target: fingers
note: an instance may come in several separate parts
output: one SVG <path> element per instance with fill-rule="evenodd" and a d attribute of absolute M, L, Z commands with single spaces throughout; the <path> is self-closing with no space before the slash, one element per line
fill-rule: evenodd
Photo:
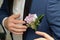
<path fill-rule="evenodd" d="M 25 25 L 16 25 L 12 23 L 11 23 L 9 27 L 9 31 L 15 34 L 23 34 L 23 32 L 25 32 L 27 28 Z"/>
<path fill-rule="evenodd" d="M 19 13 L 18 15 L 13 15 L 9 17 L 9 21 L 14 23 L 17 24 L 25 24 L 25 21 L 16 19 L 20 17 Z"/>
<path fill-rule="evenodd" d="M 20 17 L 20 14 L 16 14 L 15 16 L 15 14 L 11 16 L 10 17 L 15 19 Z"/>
<path fill-rule="evenodd" d="M 9 31 L 15 34 L 21 34 L 26 31 L 27 28 L 26 28 L 22 26 L 18 27 L 19 26 L 16 27 L 15 25 L 15 29 L 12 25 L 9 29 Z M 22 27 L 23 27 L 23 28 L 22 29 Z"/>
<path fill-rule="evenodd" d="M 44 38 L 36 38 L 38 39 L 33 39 L 36 40 L 48 40 Z"/>
<path fill-rule="evenodd" d="M 38 31 L 35 33 L 41 36 L 42 36 L 48 40 L 54 40 L 52 37 L 44 32 L 38 32 Z"/>
<path fill-rule="evenodd" d="M 23 25 L 17 25 L 13 24 L 13 26 L 12 24 L 13 28 L 20 29 L 27 29 L 27 26 Z"/>
<path fill-rule="evenodd" d="M 18 29 L 12 28 L 11 31 L 12 33 L 17 34 L 24 34 L 22 33 L 26 31 L 26 29 Z"/>
<path fill-rule="evenodd" d="M 11 31 L 18 33 L 26 31 L 26 29 L 18 29 L 12 28 Z"/>
<path fill-rule="evenodd" d="M 12 23 L 8 25 L 10 29 L 11 28 L 20 29 L 27 29 L 27 26 L 23 25 L 19 25 Z"/>
<path fill-rule="evenodd" d="M 23 32 L 25 32 L 27 28 L 25 25 L 22 25 L 26 23 L 22 20 L 15 19 L 17 18 L 21 15 L 13 15 L 9 17 L 4 21 L 4 23 L 6 28 L 11 32 L 15 34 L 23 34 Z"/>
<path fill-rule="evenodd" d="M 23 32 L 19 32 L 19 33 L 12 31 L 13 34 L 19 35 L 23 34 Z"/>
<path fill-rule="evenodd" d="M 13 23 L 18 24 L 25 24 L 25 21 L 19 20 L 12 20 Z"/>

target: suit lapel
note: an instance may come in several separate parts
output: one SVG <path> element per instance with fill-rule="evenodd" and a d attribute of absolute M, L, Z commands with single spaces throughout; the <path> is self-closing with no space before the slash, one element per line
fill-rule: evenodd
<path fill-rule="evenodd" d="M 10 15 L 13 13 L 13 9 L 12 11 L 13 5 L 13 1 L 15 0 L 8 0 L 8 7 L 10 8 L 8 8 Z"/>
<path fill-rule="evenodd" d="M 30 10 L 32 2 L 32 0 L 26 0 L 25 4 L 24 13 L 24 18 L 23 19 L 27 16 Z"/>

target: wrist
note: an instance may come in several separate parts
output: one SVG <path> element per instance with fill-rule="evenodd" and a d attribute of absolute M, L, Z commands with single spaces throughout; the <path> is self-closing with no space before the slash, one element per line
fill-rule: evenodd
<path fill-rule="evenodd" d="M 4 21 L 4 25 L 7 30 L 8 28 L 6 27 L 8 27 L 7 23 L 8 25 L 8 19 L 7 17 Z"/>
<path fill-rule="evenodd" d="M 6 29 L 7 19 L 9 17 L 5 17 L 2 22 L 3 27 Z"/>

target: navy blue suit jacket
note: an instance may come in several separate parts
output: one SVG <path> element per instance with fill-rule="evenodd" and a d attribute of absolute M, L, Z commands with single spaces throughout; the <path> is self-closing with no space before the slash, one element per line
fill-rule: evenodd
<path fill-rule="evenodd" d="M 41 23 L 38 27 L 37 29 L 38 31 L 42 31 L 48 33 L 48 34 L 53 36 L 55 40 L 60 40 L 60 0 L 32 0 L 32 3 L 31 8 L 29 12 L 32 13 L 36 13 L 37 15 L 38 16 L 42 14 L 46 14 L 45 15 Z M 4 0 L 4 2 L 1 8 L 0 9 L 0 23 L 2 23 L 3 18 L 6 17 L 10 16 L 8 5 L 7 1 L 8 2 L 7 0 Z M 35 31 L 30 28 L 28 28 L 24 35 L 24 40 L 32 40 L 36 38 L 41 37 L 37 35 L 36 36 Z"/>

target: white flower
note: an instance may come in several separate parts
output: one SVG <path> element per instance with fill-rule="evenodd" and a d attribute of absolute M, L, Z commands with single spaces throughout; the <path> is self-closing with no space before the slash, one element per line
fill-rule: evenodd
<path fill-rule="evenodd" d="M 36 14 L 29 14 L 25 19 L 25 20 L 29 25 L 32 21 L 33 22 L 36 20 L 37 16 Z"/>

